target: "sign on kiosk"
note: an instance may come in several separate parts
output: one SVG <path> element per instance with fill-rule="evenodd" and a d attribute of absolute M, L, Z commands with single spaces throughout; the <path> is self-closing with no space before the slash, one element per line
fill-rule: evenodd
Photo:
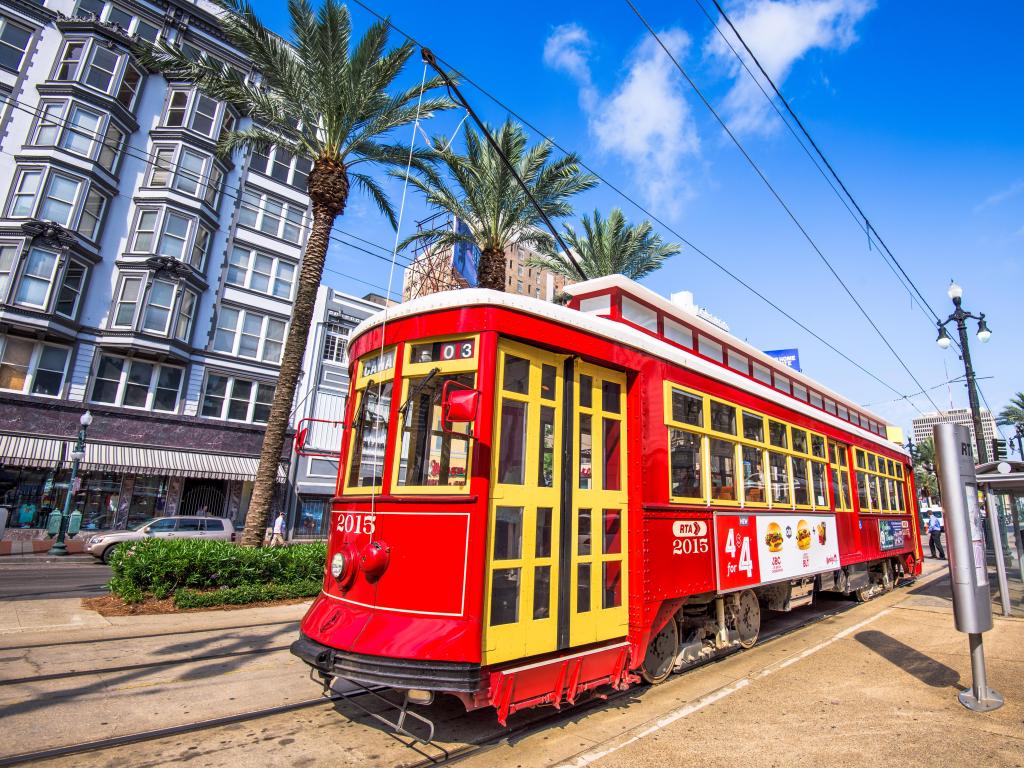
<path fill-rule="evenodd" d="M 720 590 L 730 590 L 757 584 L 797 578 L 839 568 L 838 540 L 834 516 L 802 513 L 782 514 L 769 513 L 742 515 L 724 515 L 716 517 L 719 577 Z"/>

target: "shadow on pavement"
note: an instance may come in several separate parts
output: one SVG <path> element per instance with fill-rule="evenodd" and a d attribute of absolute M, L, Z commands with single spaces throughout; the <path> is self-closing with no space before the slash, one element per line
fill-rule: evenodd
<path fill-rule="evenodd" d="M 939 688 L 951 687 L 957 690 L 966 690 L 967 686 L 961 685 L 959 672 L 882 632 L 875 630 L 866 630 L 854 635 L 856 640 L 888 661 L 916 678 L 930 687 Z"/>

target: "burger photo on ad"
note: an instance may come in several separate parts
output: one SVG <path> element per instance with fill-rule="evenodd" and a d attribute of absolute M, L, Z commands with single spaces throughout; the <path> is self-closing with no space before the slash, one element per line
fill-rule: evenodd
<path fill-rule="evenodd" d="M 796 535 L 798 548 L 801 550 L 809 550 L 811 543 L 811 530 L 809 525 L 806 520 L 801 519 L 798 523 Z"/>
<path fill-rule="evenodd" d="M 784 541 L 781 528 L 777 522 L 771 522 L 767 528 L 767 532 L 765 536 L 765 544 L 768 546 L 769 552 L 780 552 Z"/>

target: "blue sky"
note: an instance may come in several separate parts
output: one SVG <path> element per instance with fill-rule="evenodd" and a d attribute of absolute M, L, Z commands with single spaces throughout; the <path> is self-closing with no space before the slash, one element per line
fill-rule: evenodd
<path fill-rule="evenodd" d="M 944 293 L 951 277 L 963 285 L 965 307 L 986 314 L 993 332 L 991 343 L 971 348 L 984 393 L 995 411 L 1024 386 L 1021 346 L 1024 270 L 1024 103 L 1020 81 L 1024 56 L 1017 36 L 1024 23 L 1024 5 L 998 2 L 981 15 L 962 3 L 853 0 L 733 0 L 723 5 L 889 246 L 935 310 L 945 317 L 953 307 Z M 511 6 L 453 1 L 441 5 L 375 0 L 369 4 L 562 144 L 680 233 L 901 393 L 910 394 L 917 388 L 745 160 L 624 2 L 521 2 Z M 751 154 L 922 385 L 929 389 L 963 373 L 955 351 L 942 351 L 934 344 L 935 330 L 752 83 L 694 0 L 668 4 L 638 0 L 638 6 Z M 688 289 L 740 337 L 761 348 L 799 347 L 804 372 L 905 428 L 918 410 L 805 333 L 688 248 L 645 283 L 660 293 Z M 387 287 L 390 260 L 334 243 L 324 281 L 356 295 Z M 390 250 L 396 235 L 367 200 L 354 198 L 338 227 Z M 620 206 L 632 220 L 643 215 L 605 186 L 580 197 L 576 213 Z M 499 124 L 507 114 L 469 85 L 464 91 L 484 120 Z M 930 392 L 938 407 L 967 404 L 962 382 Z M 256 2 L 267 23 L 286 34 L 285 4 Z M 427 212 L 421 199 L 409 192 L 402 230 L 403 237 Z M 424 124 L 427 134 L 451 132 L 462 115 L 449 113 Z M 416 56 L 403 79 L 418 82 L 423 68 Z M 354 4 L 351 13 L 360 30 L 372 17 Z M 923 411 L 933 408 L 920 394 L 911 401 Z M 390 184 L 397 205 L 402 185 Z M 402 288 L 399 270 L 391 290 Z"/>

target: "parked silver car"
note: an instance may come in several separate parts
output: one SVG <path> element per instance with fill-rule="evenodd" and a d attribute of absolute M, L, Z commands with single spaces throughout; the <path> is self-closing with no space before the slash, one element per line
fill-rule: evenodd
<path fill-rule="evenodd" d="M 174 516 L 151 519 L 129 530 L 105 533 L 92 536 L 86 541 L 86 551 L 107 564 L 116 547 L 122 543 L 150 538 L 195 538 L 230 541 L 235 541 L 235 530 L 230 520 L 216 517 Z"/>

